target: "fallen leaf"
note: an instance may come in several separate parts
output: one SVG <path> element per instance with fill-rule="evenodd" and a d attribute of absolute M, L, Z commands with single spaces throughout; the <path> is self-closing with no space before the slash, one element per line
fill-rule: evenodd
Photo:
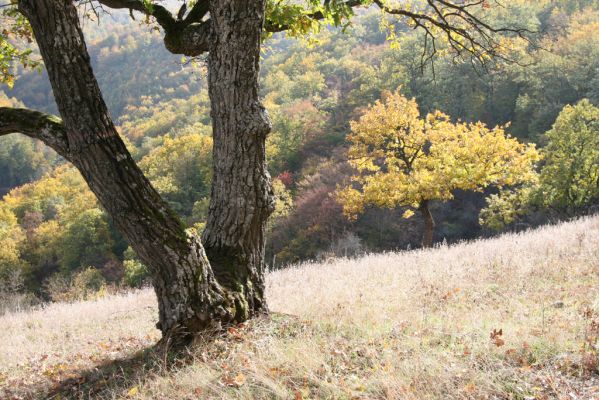
<path fill-rule="evenodd" d="M 472 393 L 476 390 L 476 386 L 472 383 L 468 383 L 468 384 L 464 386 L 464 390 L 468 393 Z"/>
<path fill-rule="evenodd" d="M 235 386 L 239 387 L 246 383 L 246 378 L 244 374 L 240 373 L 234 378 L 234 380 L 233 381 L 235 385 Z"/>
<path fill-rule="evenodd" d="M 233 377 L 229 376 L 231 375 L 225 376 L 221 379 L 221 383 L 227 386 L 234 387 L 241 387 L 246 381 L 247 380 L 244 374 L 240 373 Z"/>
<path fill-rule="evenodd" d="M 133 386 L 127 393 L 127 397 L 133 397 L 138 394 L 139 388 L 138 390 L 138 386 Z"/>
<path fill-rule="evenodd" d="M 493 330 L 490 335 L 490 338 L 494 345 L 498 347 L 502 346 L 506 343 L 505 342 L 501 337 L 503 334 L 503 330 L 501 329 L 498 330 L 494 329 Z"/>

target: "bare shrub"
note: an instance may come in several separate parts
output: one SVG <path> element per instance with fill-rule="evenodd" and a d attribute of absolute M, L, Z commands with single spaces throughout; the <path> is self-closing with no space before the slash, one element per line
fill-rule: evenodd
<path fill-rule="evenodd" d="M 70 277 L 60 274 L 55 274 L 48 278 L 44 285 L 45 291 L 51 300 L 55 302 L 69 302 L 87 300 L 104 296 L 107 292 L 107 284 L 105 279 L 100 271 L 93 267 L 88 267 Z"/>
<path fill-rule="evenodd" d="M 21 312 L 27 310 L 39 302 L 37 300 L 32 294 L 24 292 L 24 279 L 20 270 L 9 270 L 5 279 L 0 280 L 0 316 L 8 312 Z"/>

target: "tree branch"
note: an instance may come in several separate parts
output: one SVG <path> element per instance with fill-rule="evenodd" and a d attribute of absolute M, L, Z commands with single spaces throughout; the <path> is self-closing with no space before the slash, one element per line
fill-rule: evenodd
<path fill-rule="evenodd" d="M 150 11 L 141 0 L 99 0 L 99 3 L 113 9 L 126 9 L 138 11 L 147 15 L 155 18 L 159 25 L 161 25 L 166 31 L 172 29 L 177 24 L 177 20 L 172 15 L 166 8 L 158 4 L 153 4 Z"/>
<path fill-rule="evenodd" d="M 431 11 L 428 13 L 416 11 L 411 11 L 399 8 L 390 8 L 383 0 L 372 0 L 383 12 L 393 15 L 399 15 L 405 17 L 413 23 L 414 28 L 422 28 L 425 33 L 425 48 L 422 57 L 423 64 L 432 59 L 437 52 L 436 37 L 432 30 L 436 30 L 446 38 L 448 44 L 457 55 L 470 54 L 473 59 L 483 64 L 487 55 L 508 61 L 513 62 L 500 53 L 500 41 L 494 38 L 494 34 L 505 33 L 511 33 L 530 42 L 526 36 L 530 31 L 524 28 L 498 27 L 493 27 L 471 11 L 472 7 L 487 7 L 485 0 L 464 1 L 457 3 L 451 0 L 425 0 Z M 430 50 L 427 46 L 430 40 L 432 46 Z"/>
<path fill-rule="evenodd" d="M 448 44 L 456 54 L 470 54 L 473 59 L 483 63 L 486 55 L 507 59 L 499 52 L 499 41 L 492 36 L 498 33 L 511 33 L 526 39 L 525 33 L 532 33 L 525 29 L 505 27 L 493 27 L 472 11 L 476 7 L 486 7 L 486 0 L 457 1 L 453 0 L 426 0 L 428 9 L 423 11 L 389 7 L 385 0 L 347 0 L 341 5 L 349 9 L 374 4 L 387 14 L 403 17 L 410 21 L 414 27 L 423 29 L 425 33 L 425 46 L 421 61 L 422 65 L 431 60 L 437 52 L 436 35 L 444 36 Z M 165 8 L 157 4 L 152 5 L 151 10 L 146 7 L 142 0 L 99 0 L 100 3 L 108 7 L 135 10 L 154 17 L 165 32 L 164 40 L 167 48 L 171 53 L 196 56 L 208 51 L 211 26 L 210 20 L 204 20 L 209 11 L 209 0 L 199 0 L 183 19 L 177 19 Z M 266 32 L 274 33 L 291 29 L 292 24 L 282 24 L 271 21 L 267 17 L 264 28 Z M 325 12 L 320 10 L 301 16 L 316 21 L 326 18 Z M 324 0 L 325 7 L 329 5 L 329 0 Z"/>
<path fill-rule="evenodd" d="M 40 140 L 53 149 L 60 155 L 68 160 L 69 158 L 69 148 L 66 130 L 61 119 L 55 116 L 32 110 L 20 108 L 16 108 L 0 107 L 0 136 L 15 133 L 21 133 L 35 139 Z"/>
<path fill-rule="evenodd" d="M 189 24 L 190 25 L 181 25 L 179 29 L 175 29 L 171 31 L 165 31 L 164 43 L 167 49 L 174 54 L 182 54 L 191 57 L 196 57 L 209 50 L 211 25 L 210 20 L 202 22 Z"/>
<path fill-rule="evenodd" d="M 165 33 L 164 41 L 167 49 L 174 54 L 182 54 L 188 56 L 198 56 L 207 51 L 209 47 L 210 27 L 210 21 L 201 21 L 209 12 L 209 0 L 201 0 L 197 2 L 184 19 L 176 19 L 167 9 L 160 5 L 154 3 L 149 10 L 141 0 L 98 0 L 101 4 L 107 7 L 115 9 L 126 9 L 138 11 L 148 16 L 154 17 L 156 21 L 163 29 Z"/>
<path fill-rule="evenodd" d="M 204 17 L 208 14 L 209 10 L 209 0 L 198 0 L 194 6 L 185 18 L 184 21 L 189 24 L 194 23 L 201 22 Z"/>

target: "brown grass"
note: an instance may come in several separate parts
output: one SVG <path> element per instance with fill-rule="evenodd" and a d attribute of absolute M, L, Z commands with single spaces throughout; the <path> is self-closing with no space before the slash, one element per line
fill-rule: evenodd
<path fill-rule="evenodd" d="M 0 398 L 267 399 L 599 399 L 599 218 L 593 217 L 523 233 L 428 250 L 372 255 L 356 260 L 338 260 L 324 264 L 305 264 L 268 275 L 268 296 L 273 315 L 229 330 L 216 338 L 200 340 L 190 354 L 176 358 L 147 350 L 158 338 L 154 294 L 148 290 L 81 303 L 52 305 L 40 310 L 0 317 Z"/>

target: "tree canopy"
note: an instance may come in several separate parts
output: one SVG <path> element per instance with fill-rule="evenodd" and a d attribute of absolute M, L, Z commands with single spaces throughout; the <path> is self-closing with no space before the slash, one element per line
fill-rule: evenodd
<path fill-rule="evenodd" d="M 523 216 L 537 210 L 548 209 L 558 216 L 571 216 L 588 210 L 599 198 L 599 107 L 594 106 L 585 99 L 575 105 L 564 107 L 552 127 L 544 136 L 547 144 L 541 151 L 543 163 L 536 179 L 520 188 L 502 191 L 488 199 L 487 206 L 481 213 L 481 222 L 494 229 L 500 229 L 517 221 Z"/>
<path fill-rule="evenodd" d="M 352 132 L 348 137 L 350 144 L 348 155 L 349 162 L 358 172 L 353 176 L 351 185 L 338 191 L 338 197 L 347 215 L 355 217 L 368 204 L 386 208 L 409 207 L 403 216 L 410 217 L 414 210 L 433 200 L 446 201 L 452 199 L 455 190 L 480 191 L 489 186 L 501 187 L 518 185 L 535 179 L 534 164 L 540 158 L 534 145 L 525 145 L 506 135 L 502 127 L 489 128 L 481 123 L 452 122 L 449 116 L 437 111 L 421 117 L 416 101 L 407 99 L 397 91 L 371 106 L 359 120 L 351 123 Z"/>

